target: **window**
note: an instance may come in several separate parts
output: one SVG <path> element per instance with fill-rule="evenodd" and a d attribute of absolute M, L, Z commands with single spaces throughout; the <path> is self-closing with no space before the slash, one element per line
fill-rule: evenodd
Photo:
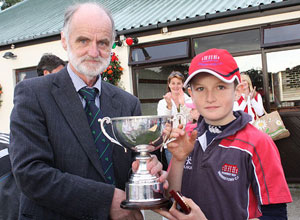
<path fill-rule="evenodd" d="M 20 69 L 16 70 L 16 83 L 17 83 L 25 79 L 27 79 L 39 76 L 37 74 L 36 67 L 32 67 L 30 68 Z"/>
<path fill-rule="evenodd" d="M 290 50 L 280 51 L 274 52 L 270 52 L 266 54 L 267 60 L 267 65 L 269 78 L 270 96 L 271 103 L 271 107 L 276 108 L 282 108 L 294 106 L 300 106 L 300 99 L 299 101 L 300 93 L 300 59 L 299 61 L 300 53 L 300 49 L 294 49 Z"/>
<path fill-rule="evenodd" d="M 289 25 L 273 27 L 267 27 L 263 29 L 264 36 L 263 43 L 263 47 L 264 47 L 281 44 L 286 44 L 296 42 L 300 42 L 300 24 L 293 24 Z"/>
<path fill-rule="evenodd" d="M 152 67 L 137 69 L 136 68 L 135 73 L 137 84 L 137 95 L 141 102 L 142 114 L 145 115 L 157 115 L 157 105 L 159 100 L 163 98 L 163 96 L 167 91 L 167 79 L 170 73 L 174 70 L 179 71 L 185 75 L 187 75 L 189 66 L 186 62 L 186 64 L 172 64 L 160 66 Z"/>
<path fill-rule="evenodd" d="M 240 73 L 244 73 L 248 75 L 249 75 L 250 78 L 254 87 L 256 87 L 256 91 L 260 93 L 264 99 L 264 97 L 263 78 L 262 63 L 261 54 L 253 54 L 255 55 L 250 55 L 244 56 L 234 57 L 238 65 L 240 72 Z"/>
<path fill-rule="evenodd" d="M 248 51 L 260 50 L 260 34 L 259 29 L 255 29 L 253 30 L 241 31 L 237 32 L 222 34 L 211 36 L 206 37 L 196 38 L 193 40 L 193 44 L 195 52 L 195 54 L 198 54 L 212 48 L 225 49 L 229 51 L 231 53 L 243 52 Z"/>
<path fill-rule="evenodd" d="M 169 42 L 164 44 L 160 43 L 144 46 L 138 46 L 134 47 L 131 51 L 130 57 L 129 64 L 136 64 L 147 63 L 166 60 L 182 58 L 184 58 L 188 57 L 189 51 L 189 47 L 188 40 L 182 40 L 174 42 Z"/>

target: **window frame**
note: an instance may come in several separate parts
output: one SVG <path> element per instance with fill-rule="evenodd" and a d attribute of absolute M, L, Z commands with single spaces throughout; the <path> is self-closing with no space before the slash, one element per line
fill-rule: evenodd
<path fill-rule="evenodd" d="M 291 50 L 296 49 L 300 49 L 300 44 L 298 45 L 292 45 L 283 47 L 269 48 L 266 49 L 262 48 L 263 67 L 263 76 L 265 77 L 264 80 L 264 87 L 267 86 L 264 89 L 267 94 L 269 94 L 270 91 L 268 83 L 270 79 L 269 78 L 268 74 L 267 57 L 267 53 L 277 52 Z M 278 109 L 272 108 L 271 107 L 271 102 L 269 96 L 265 96 L 265 107 L 267 112 L 269 112 L 272 110 L 276 110 Z M 299 109 L 299 107 L 294 106 L 291 108 L 298 109 Z M 282 107 L 279 108 L 279 110 L 281 109 L 285 109 Z"/>
<path fill-rule="evenodd" d="M 128 61 L 128 65 L 131 66 L 143 64 L 151 64 L 161 62 L 166 62 L 170 60 L 174 60 L 187 58 L 190 57 L 191 46 L 190 39 L 188 38 L 178 38 L 180 39 L 175 39 L 169 40 L 159 41 L 151 43 L 140 44 L 136 46 L 132 46 L 130 49 Z M 133 61 L 131 60 L 132 54 L 134 49 L 146 48 L 149 47 L 165 45 L 174 43 L 178 43 L 179 42 L 186 42 L 187 46 L 186 48 L 185 55 L 174 56 L 166 58 L 162 58 L 139 61 Z"/>
<path fill-rule="evenodd" d="M 300 22 L 299 21 L 286 23 L 280 24 L 274 24 L 261 26 L 261 48 L 270 48 L 282 46 L 289 46 L 297 44 L 300 44 L 300 38 L 295 40 L 280 41 L 272 43 L 264 43 L 265 35 L 265 31 L 266 29 L 282 27 L 287 26 L 298 24 L 300 24 Z"/>
<path fill-rule="evenodd" d="M 260 26 L 256 26 L 254 27 L 244 28 L 239 28 L 230 30 L 218 31 L 208 33 L 199 35 L 192 36 L 191 39 L 191 48 L 193 57 L 197 55 L 194 45 L 195 40 L 199 38 L 205 38 L 213 36 L 229 34 L 234 33 L 246 31 L 256 30 L 259 32 L 260 42 L 261 42 L 261 30 Z M 250 54 L 258 51 L 261 52 L 261 44 L 260 45 L 260 49 L 256 49 L 252 50 L 237 52 L 232 52 L 228 51 L 233 55 L 245 55 L 249 53 L 251 53 Z"/>

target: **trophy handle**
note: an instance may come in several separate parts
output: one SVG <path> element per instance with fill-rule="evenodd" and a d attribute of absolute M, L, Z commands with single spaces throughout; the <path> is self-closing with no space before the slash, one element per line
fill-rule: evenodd
<path fill-rule="evenodd" d="M 166 149 L 167 149 L 167 145 L 171 142 L 176 140 L 176 138 L 170 138 L 172 139 L 168 139 L 164 144 L 163 142 L 163 148 Z"/>
<path fill-rule="evenodd" d="M 173 122 L 177 120 L 179 123 L 177 124 L 181 124 L 183 125 L 183 129 L 185 129 L 185 126 L 187 122 L 186 116 L 185 115 L 181 113 L 176 113 L 178 114 L 175 114 L 173 118 L 170 120 Z M 167 140 L 163 143 L 163 148 L 167 149 L 167 144 L 169 144 L 171 142 L 176 140 L 176 138 L 172 138 Z"/>
<path fill-rule="evenodd" d="M 176 113 L 178 114 L 175 114 L 173 118 L 170 120 L 173 122 L 177 120 L 179 123 L 177 124 L 181 124 L 183 125 L 183 129 L 184 129 L 187 122 L 186 116 L 185 115 L 181 113 Z"/>
<path fill-rule="evenodd" d="M 103 133 L 106 137 L 107 138 L 113 143 L 118 145 L 124 148 L 125 152 L 127 152 L 127 149 L 122 146 L 118 141 L 111 137 L 110 136 L 106 131 L 104 127 L 104 122 L 106 122 L 106 124 L 111 124 L 112 127 L 112 123 L 111 118 L 107 117 L 103 117 L 105 118 L 100 119 L 102 118 L 98 119 L 98 122 L 100 122 L 100 126 Z"/>

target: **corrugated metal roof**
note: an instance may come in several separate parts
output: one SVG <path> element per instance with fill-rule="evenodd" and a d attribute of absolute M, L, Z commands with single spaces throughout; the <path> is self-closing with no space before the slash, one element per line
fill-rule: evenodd
<path fill-rule="evenodd" d="M 292 0 L 205 0 L 97 0 L 111 10 L 113 16 L 115 21 L 117 31 L 121 32 L 125 30 L 133 31 L 153 26 L 155 28 L 160 24 L 166 24 L 177 21 L 184 21 L 193 18 L 214 14 L 263 5 L 276 4 L 282 2 L 296 2 Z M 59 34 L 62 27 L 64 10 L 67 6 L 76 2 L 84 2 L 87 0 L 24 0 L 24 1 L 6 10 L 0 12 L 0 45 L 7 45 L 13 43 L 26 41 Z M 300 0 L 296 1 L 300 4 Z"/>

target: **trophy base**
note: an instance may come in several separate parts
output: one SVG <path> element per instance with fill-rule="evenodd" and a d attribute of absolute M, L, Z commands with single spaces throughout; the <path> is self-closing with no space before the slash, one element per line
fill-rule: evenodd
<path fill-rule="evenodd" d="M 150 209 L 155 209 L 164 207 L 168 207 L 169 205 L 169 200 L 165 198 L 163 198 L 157 201 L 139 202 L 133 202 L 126 200 L 122 201 L 120 205 L 121 208 L 126 209 L 141 209 L 145 210 Z"/>
<path fill-rule="evenodd" d="M 137 180 L 126 184 L 126 200 L 122 201 L 120 207 L 126 209 L 153 209 L 168 206 L 169 200 L 164 197 L 164 191 L 162 183 L 156 181 L 157 177 L 150 175 L 144 175 L 132 174 L 132 178 Z M 140 180 L 142 175 L 148 178 L 143 178 L 142 177 L 143 181 Z"/>

